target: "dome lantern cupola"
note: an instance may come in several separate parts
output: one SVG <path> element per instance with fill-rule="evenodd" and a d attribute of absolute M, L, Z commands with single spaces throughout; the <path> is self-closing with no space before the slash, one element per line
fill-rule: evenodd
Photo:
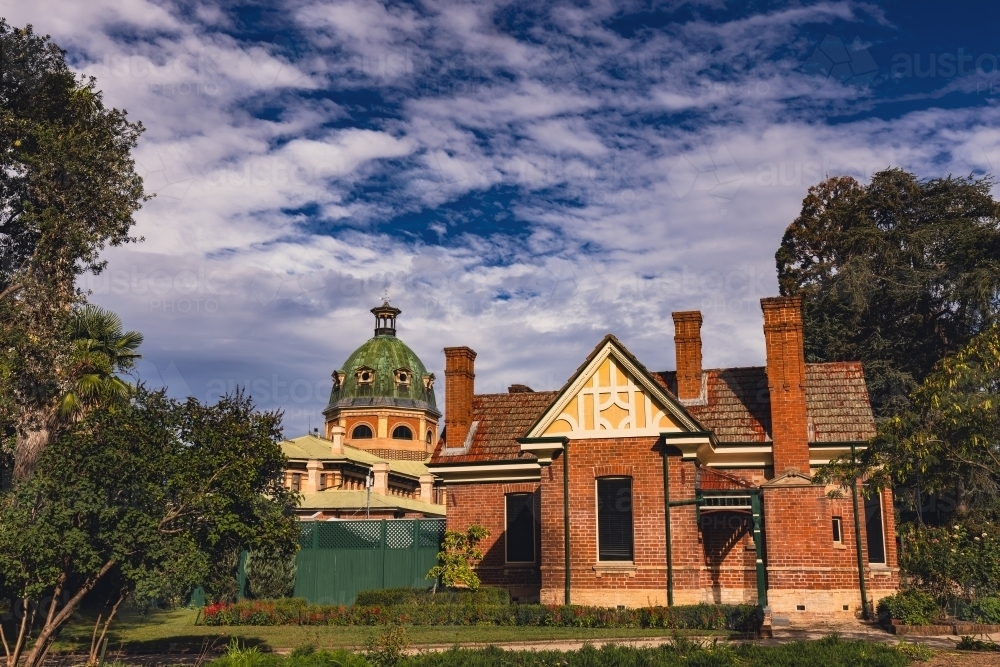
<path fill-rule="evenodd" d="M 395 318 L 401 313 L 401 310 L 390 305 L 388 297 L 384 297 L 383 302 L 380 306 L 374 308 L 370 311 L 376 318 L 375 336 L 396 336 Z"/>

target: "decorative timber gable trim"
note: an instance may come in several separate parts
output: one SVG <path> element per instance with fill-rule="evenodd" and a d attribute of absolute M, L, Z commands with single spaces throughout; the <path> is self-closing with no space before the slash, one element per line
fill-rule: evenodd
<path fill-rule="evenodd" d="M 700 432 L 705 430 L 662 385 L 653 379 L 645 367 L 610 333 L 601 341 L 588 358 L 561 390 L 552 404 L 526 434 L 526 440 L 559 436 L 578 439 L 650 436 L 659 437 L 662 432 Z"/>

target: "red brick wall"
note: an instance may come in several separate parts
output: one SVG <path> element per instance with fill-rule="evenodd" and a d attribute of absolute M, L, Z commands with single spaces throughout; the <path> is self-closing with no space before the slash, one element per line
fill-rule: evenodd
<path fill-rule="evenodd" d="M 801 297 L 772 297 L 761 299 L 763 313 L 767 363 L 768 386 L 770 396 L 774 465 L 775 475 L 781 475 L 791 467 L 808 474 L 810 466 L 809 461 L 805 369 L 801 307 Z"/>
<path fill-rule="evenodd" d="M 447 488 L 447 526 L 449 530 L 463 531 L 473 524 L 484 525 L 490 532 L 490 536 L 479 545 L 485 557 L 475 570 L 485 585 L 503 586 L 510 590 L 511 596 L 521 601 L 537 601 L 539 596 L 540 578 L 538 562 L 541 550 L 541 533 L 536 531 L 536 561 L 535 565 L 522 563 L 507 565 L 504 539 L 506 502 L 505 497 L 507 493 L 535 493 L 535 516 L 541 506 L 539 484 L 514 484 L 490 483 L 486 484 L 454 485 Z"/>
<path fill-rule="evenodd" d="M 656 437 L 570 441 L 570 519 L 572 595 L 573 602 L 587 601 L 600 597 L 598 591 L 617 591 L 620 600 L 628 604 L 644 604 L 645 600 L 630 598 L 629 591 L 658 593 L 662 602 L 666 597 L 666 559 L 662 462 Z M 676 601 L 721 598 L 722 588 L 742 590 L 755 588 L 754 552 L 745 550 L 747 535 L 741 533 L 742 518 L 727 512 L 725 516 L 705 516 L 704 531 L 699 530 L 694 505 L 671 507 L 672 542 L 675 597 Z M 597 560 L 596 477 L 605 476 L 631 476 L 633 480 L 634 572 L 614 573 L 596 571 Z M 542 589 L 549 602 L 562 602 L 564 586 L 563 475 L 563 455 L 542 471 Z M 693 463 L 682 463 L 679 457 L 670 457 L 671 500 L 693 499 L 695 494 L 695 468 Z"/>
<path fill-rule="evenodd" d="M 570 478 L 570 528 L 572 563 L 572 602 L 641 605 L 666 600 L 666 560 L 664 531 L 662 461 L 655 437 L 575 441 L 569 442 Z M 562 603 L 564 590 L 563 455 L 541 471 L 541 484 L 478 484 L 448 486 L 448 527 L 460 531 L 477 522 L 489 528 L 492 536 L 482 545 L 485 557 L 477 570 L 485 584 L 507 586 L 515 597 Z M 800 591 L 841 591 L 826 601 L 822 612 L 841 611 L 844 599 L 856 613 L 857 579 L 852 506 L 849 494 L 840 499 L 827 498 L 825 486 L 807 486 L 764 490 L 764 525 L 770 594 L 794 596 Z M 675 603 L 753 600 L 756 596 L 756 570 L 750 516 L 735 512 L 703 512 L 698 526 L 694 505 L 671 507 Z M 634 572 L 597 572 L 596 478 L 601 476 L 628 476 L 633 478 Z M 507 566 L 504 561 L 505 493 L 535 492 L 541 518 L 538 567 Z M 670 457 L 671 500 L 693 499 L 695 494 L 695 464 Z M 883 495 L 888 566 L 896 567 L 891 492 Z M 868 573 L 868 587 L 873 592 L 898 586 L 898 574 Z M 833 546 L 832 517 L 841 517 L 844 549 Z M 727 471 L 748 480 L 761 480 L 761 469 Z M 818 609 L 815 595 L 806 601 L 810 611 Z"/>
<path fill-rule="evenodd" d="M 676 372 L 678 399 L 697 399 L 701 393 L 702 367 L 702 344 L 700 332 L 703 317 L 699 311 L 672 312 L 675 330 L 674 337 L 677 374 Z"/>
<path fill-rule="evenodd" d="M 477 353 L 468 347 L 452 347 L 443 349 L 446 357 L 445 374 L 445 398 L 447 409 L 445 420 L 448 447 L 462 447 L 472 422 L 474 385 L 474 362 Z"/>
<path fill-rule="evenodd" d="M 365 439 L 353 440 L 351 436 L 354 426 L 363 423 L 371 427 L 374 438 L 378 438 L 378 423 L 379 417 L 375 412 L 369 415 L 363 414 L 352 414 L 345 416 L 346 428 L 345 442 L 354 447 L 365 449 L 371 446 L 371 439 Z M 405 425 L 409 427 L 414 436 L 413 440 L 423 443 L 426 433 L 419 432 L 420 421 L 419 416 L 408 417 L 388 415 L 386 437 L 392 440 L 392 430 L 399 425 Z"/>

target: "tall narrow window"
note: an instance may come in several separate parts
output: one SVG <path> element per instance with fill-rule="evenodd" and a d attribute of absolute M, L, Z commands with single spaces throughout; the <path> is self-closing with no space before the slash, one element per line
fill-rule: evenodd
<path fill-rule="evenodd" d="M 842 529 L 842 521 L 841 517 L 833 517 L 832 522 L 832 530 L 833 542 L 836 544 L 840 544 L 843 542 Z"/>
<path fill-rule="evenodd" d="M 866 498 L 864 503 L 867 539 L 868 563 L 881 564 L 886 563 L 884 532 L 881 497 L 876 491 L 870 498 Z"/>
<path fill-rule="evenodd" d="M 526 493 L 506 494 L 506 528 L 505 537 L 507 562 L 535 562 L 535 523 L 533 503 L 534 494 Z"/>
<path fill-rule="evenodd" d="M 632 478 L 599 478 L 597 482 L 598 522 L 598 555 L 600 561 L 633 561 L 633 529 Z"/>
<path fill-rule="evenodd" d="M 293 472 L 291 482 L 291 490 L 294 492 L 299 492 L 301 488 L 301 474 L 294 474 Z"/>

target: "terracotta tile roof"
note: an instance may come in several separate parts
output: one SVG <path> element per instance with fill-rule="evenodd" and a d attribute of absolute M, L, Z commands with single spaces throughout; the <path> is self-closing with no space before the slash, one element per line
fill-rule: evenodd
<path fill-rule="evenodd" d="M 446 432 L 440 440 L 429 465 L 531 459 L 534 455 L 521 453 L 517 439 L 523 437 L 556 398 L 559 392 L 526 392 L 520 393 L 475 395 L 473 403 L 473 418 L 478 424 L 468 451 L 458 449 L 459 443 L 453 443 L 452 454 L 447 451 Z M 719 442 L 770 442 L 770 411 L 766 372 L 764 366 L 706 370 L 708 395 L 707 405 L 688 405 L 684 408 L 699 422 L 714 432 Z M 807 364 L 806 373 L 810 441 L 827 442 L 866 440 L 875 435 L 875 426 L 860 363 L 854 362 Z M 675 371 L 650 373 L 670 392 L 676 392 Z"/>
<path fill-rule="evenodd" d="M 810 442 L 825 442 L 866 440 L 875 435 L 875 426 L 860 362 L 832 362 L 806 364 L 806 394 Z M 687 405 L 686 409 L 717 436 L 720 442 L 762 442 L 771 440 L 769 396 L 765 366 L 722 369 L 706 369 L 707 405 Z M 652 374 L 671 392 L 676 392 L 675 371 Z"/>
<path fill-rule="evenodd" d="M 471 445 L 467 453 L 448 454 L 445 447 L 459 448 L 462 443 L 447 444 L 445 431 L 431 460 L 431 465 L 453 463 L 523 459 L 533 459 L 534 455 L 521 453 L 517 439 L 523 437 L 555 399 L 559 392 L 524 392 L 475 395 L 473 399 L 473 421 L 478 423 Z"/>

